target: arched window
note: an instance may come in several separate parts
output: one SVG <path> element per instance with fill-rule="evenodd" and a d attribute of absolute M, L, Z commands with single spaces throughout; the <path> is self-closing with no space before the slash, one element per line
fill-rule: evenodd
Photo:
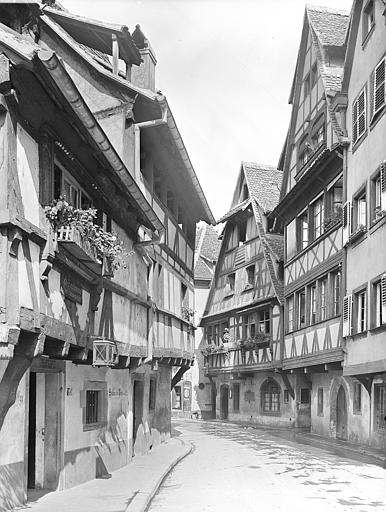
<path fill-rule="evenodd" d="M 281 389 L 277 382 L 272 379 L 268 379 L 270 380 L 265 381 L 261 387 L 261 406 L 263 412 L 280 412 L 280 395 Z"/>

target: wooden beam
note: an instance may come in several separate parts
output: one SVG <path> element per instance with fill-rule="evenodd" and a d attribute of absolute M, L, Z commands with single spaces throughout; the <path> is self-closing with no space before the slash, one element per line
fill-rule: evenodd
<path fill-rule="evenodd" d="M 181 366 L 177 372 L 172 379 L 171 384 L 171 390 L 173 390 L 173 389 L 178 382 L 180 382 L 181 379 L 186 371 L 191 367 L 187 366 Z"/>
<path fill-rule="evenodd" d="M 365 375 L 356 375 L 352 377 L 354 377 L 363 385 L 368 393 L 369 397 L 371 398 L 372 383 L 374 378 L 374 374 L 367 374 Z"/>
<path fill-rule="evenodd" d="M 292 398 L 293 399 L 295 399 L 295 395 L 293 387 L 290 381 L 289 380 L 288 375 L 284 372 L 279 370 L 279 372 L 288 391 Z"/>

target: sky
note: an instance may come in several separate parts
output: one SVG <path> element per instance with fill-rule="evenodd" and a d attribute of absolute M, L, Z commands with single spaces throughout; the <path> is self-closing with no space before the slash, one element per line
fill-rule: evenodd
<path fill-rule="evenodd" d="M 304 0 L 107 0 L 59 0 L 62 5 L 75 14 L 128 26 L 131 33 L 139 23 L 157 56 L 156 86 L 167 98 L 185 145 L 214 217 L 218 219 L 229 209 L 241 162 L 246 161 L 277 165 L 289 125 L 290 109 L 288 102 L 300 41 L 305 5 Z M 352 0 L 320 0 L 317 4 L 350 11 Z"/>

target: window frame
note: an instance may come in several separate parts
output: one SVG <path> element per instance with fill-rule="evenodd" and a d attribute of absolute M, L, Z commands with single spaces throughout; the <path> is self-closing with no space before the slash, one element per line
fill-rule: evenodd
<path fill-rule="evenodd" d="M 354 311 L 353 315 L 355 319 L 356 318 L 354 334 L 362 334 L 367 332 L 368 328 L 368 299 L 367 288 L 368 287 L 364 286 L 354 292 Z"/>
<path fill-rule="evenodd" d="M 383 111 L 386 105 L 386 56 L 384 55 L 375 67 L 371 75 L 370 80 L 371 98 L 371 102 L 370 106 L 371 112 L 370 125 L 377 119 L 379 114 Z M 377 88 L 377 70 L 383 65 L 383 79 Z M 377 109 L 376 107 L 377 99 L 377 94 L 378 90 L 382 91 L 380 95 L 383 99 Z"/>
<path fill-rule="evenodd" d="M 86 381 L 82 390 L 81 393 L 82 419 L 83 431 L 97 430 L 106 426 L 108 417 L 108 406 L 107 381 Z M 97 402 L 96 421 L 92 422 L 88 422 L 87 419 L 88 393 L 96 391 L 98 398 Z"/>
<path fill-rule="evenodd" d="M 375 27 L 375 11 L 374 0 L 368 0 L 363 9 L 362 14 L 362 44 L 364 44 L 368 39 L 373 31 Z M 370 12 L 372 15 L 372 22 L 371 19 Z"/>
<path fill-rule="evenodd" d="M 269 378 L 262 383 L 260 391 L 261 399 L 261 410 L 263 414 L 267 415 L 280 415 L 281 397 L 281 387 L 275 379 Z M 277 391 L 275 394 L 273 390 Z"/>

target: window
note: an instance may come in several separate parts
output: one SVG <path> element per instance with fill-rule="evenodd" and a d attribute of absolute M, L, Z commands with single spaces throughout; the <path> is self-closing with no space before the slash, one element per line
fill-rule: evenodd
<path fill-rule="evenodd" d="M 323 233 L 324 221 L 324 200 L 323 196 L 314 202 L 312 207 L 313 213 L 313 238 L 315 239 L 319 237 Z"/>
<path fill-rule="evenodd" d="M 381 176 L 380 174 L 375 178 L 374 183 L 374 218 L 376 219 L 380 216 L 382 216 L 381 199 L 382 195 L 381 180 Z"/>
<path fill-rule="evenodd" d="M 323 321 L 327 319 L 327 279 L 322 279 L 320 282 L 320 321 Z"/>
<path fill-rule="evenodd" d="M 300 391 L 300 403 L 303 404 L 309 404 L 310 402 L 310 389 L 308 388 L 301 388 Z"/>
<path fill-rule="evenodd" d="M 298 310 L 297 321 L 297 326 L 299 329 L 305 327 L 306 323 L 305 310 L 306 300 L 305 295 L 305 291 L 303 290 L 297 294 L 297 306 Z"/>
<path fill-rule="evenodd" d="M 245 221 L 243 222 L 241 222 L 238 226 L 238 234 L 239 244 L 243 244 L 246 240 L 247 228 L 247 222 Z"/>
<path fill-rule="evenodd" d="M 386 383 L 380 384 L 374 384 L 374 399 L 375 429 L 379 431 L 385 431 L 386 429 Z"/>
<path fill-rule="evenodd" d="M 81 400 L 83 412 L 83 430 L 85 431 L 99 428 L 107 424 L 107 383 L 102 381 L 90 381 L 85 383 L 84 389 L 81 393 Z"/>
<path fill-rule="evenodd" d="M 172 397 L 172 408 L 175 409 L 182 409 L 182 390 L 181 386 L 175 386 L 173 390 Z"/>
<path fill-rule="evenodd" d="M 310 91 L 310 75 L 308 74 L 304 80 L 304 98 L 305 98 L 309 95 Z"/>
<path fill-rule="evenodd" d="M 363 40 L 365 40 L 375 24 L 374 9 L 374 1 L 370 0 L 366 5 L 363 12 Z"/>
<path fill-rule="evenodd" d="M 308 243 L 308 225 L 309 227 L 308 218 L 308 211 L 304 211 L 297 219 L 298 242 L 298 249 L 299 251 L 307 247 Z"/>
<path fill-rule="evenodd" d="M 342 209 L 343 187 L 343 177 L 341 177 L 336 181 L 334 182 L 332 186 L 328 189 L 326 197 L 326 209 L 327 207 L 326 217 L 324 221 L 324 225 L 327 229 L 333 225 L 341 221 L 342 217 Z"/>
<path fill-rule="evenodd" d="M 317 63 L 315 62 L 312 67 L 311 72 L 311 89 L 314 87 L 317 82 L 318 76 L 318 72 Z"/>
<path fill-rule="evenodd" d="M 360 93 L 356 100 L 354 101 L 353 106 L 352 112 L 353 134 L 352 138 L 354 145 L 366 131 L 366 89 L 364 88 Z"/>
<path fill-rule="evenodd" d="M 354 209 L 356 213 L 356 229 L 366 227 L 367 223 L 367 211 L 366 194 L 362 194 L 362 195 L 355 199 L 354 205 Z"/>
<path fill-rule="evenodd" d="M 259 333 L 266 333 L 266 334 L 270 333 L 270 308 L 260 309 L 258 315 L 259 315 L 259 319 L 258 323 Z"/>
<path fill-rule="evenodd" d="M 340 314 L 340 299 L 341 279 L 341 275 L 340 271 L 338 271 L 332 274 L 333 296 L 333 316 L 336 316 Z"/>
<path fill-rule="evenodd" d="M 353 412 L 357 414 L 361 413 L 362 407 L 362 387 L 361 383 L 355 381 L 354 386 L 353 409 Z"/>
<path fill-rule="evenodd" d="M 386 211 L 386 167 L 385 163 L 382 163 L 378 171 L 372 179 L 371 182 L 371 220 L 375 221 L 383 217 Z"/>
<path fill-rule="evenodd" d="M 261 396 L 262 408 L 263 412 L 280 412 L 280 388 L 278 384 L 273 380 L 268 380 L 261 386 Z"/>
<path fill-rule="evenodd" d="M 310 159 L 312 152 L 311 148 L 307 145 L 308 146 L 303 146 L 303 148 L 300 152 L 299 159 L 299 163 L 300 167 L 303 167 Z"/>
<path fill-rule="evenodd" d="M 385 95 L 386 91 L 385 86 L 386 56 L 381 61 L 376 67 L 374 71 L 371 76 L 370 82 L 371 90 L 371 112 L 372 116 L 371 120 L 373 120 L 375 117 L 382 109 L 385 105 Z"/>
<path fill-rule="evenodd" d="M 54 172 L 53 187 L 54 199 L 58 199 L 62 196 L 67 202 L 75 208 L 87 209 L 92 207 L 92 202 L 90 198 L 86 193 L 67 171 L 58 164 L 54 164 Z"/>
<path fill-rule="evenodd" d="M 285 389 L 283 395 L 283 402 L 287 404 L 289 403 L 289 393 L 288 389 Z"/>
<path fill-rule="evenodd" d="M 250 287 L 254 285 L 255 269 L 255 265 L 251 265 L 246 268 L 247 280 L 246 287 Z"/>
<path fill-rule="evenodd" d="M 288 332 L 292 332 L 294 329 L 294 301 L 293 296 L 287 299 L 288 322 Z"/>
<path fill-rule="evenodd" d="M 312 139 L 313 145 L 315 148 L 316 149 L 319 145 L 320 144 L 324 142 L 325 138 L 325 127 L 323 123 L 315 132 L 312 136 Z"/>
<path fill-rule="evenodd" d="M 240 409 L 240 384 L 236 383 L 234 383 L 233 386 L 233 412 L 238 413 Z"/>
<path fill-rule="evenodd" d="M 227 275 L 227 287 L 226 291 L 229 295 L 234 293 L 235 285 L 235 273 L 234 273 Z"/>
<path fill-rule="evenodd" d="M 205 330 L 206 330 L 206 340 L 207 344 L 211 344 L 213 340 L 212 331 L 212 326 L 207 326 Z"/>
<path fill-rule="evenodd" d="M 153 410 L 155 409 L 156 399 L 156 380 L 154 379 L 150 379 L 149 384 L 149 410 Z"/>
<path fill-rule="evenodd" d="M 317 403 L 317 415 L 319 416 L 323 416 L 324 414 L 324 392 L 323 388 L 318 388 Z"/>
<path fill-rule="evenodd" d="M 373 292 L 375 312 L 374 319 L 374 327 L 378 327 L 386 323 L 386 274 L 384 274 L 381 279 L 373 284 Z"/>
<path fill-rule="evenodd" d="M 357 317 L 357 321 L 356 332 L 359 333 L 366 331 L 367 327 L 366 316 L 367 318 L 366 291 L 364 290 L 355 295 L 355 302 Z"/>
<path fill-rule="evenodd" d="M 309 296 L 310 304 L 310 325 L 312 325 L 316 323 L 316 285 L 314 282 L 314 284 L 310 286 L 309 292 L 310 292 Z"/>

